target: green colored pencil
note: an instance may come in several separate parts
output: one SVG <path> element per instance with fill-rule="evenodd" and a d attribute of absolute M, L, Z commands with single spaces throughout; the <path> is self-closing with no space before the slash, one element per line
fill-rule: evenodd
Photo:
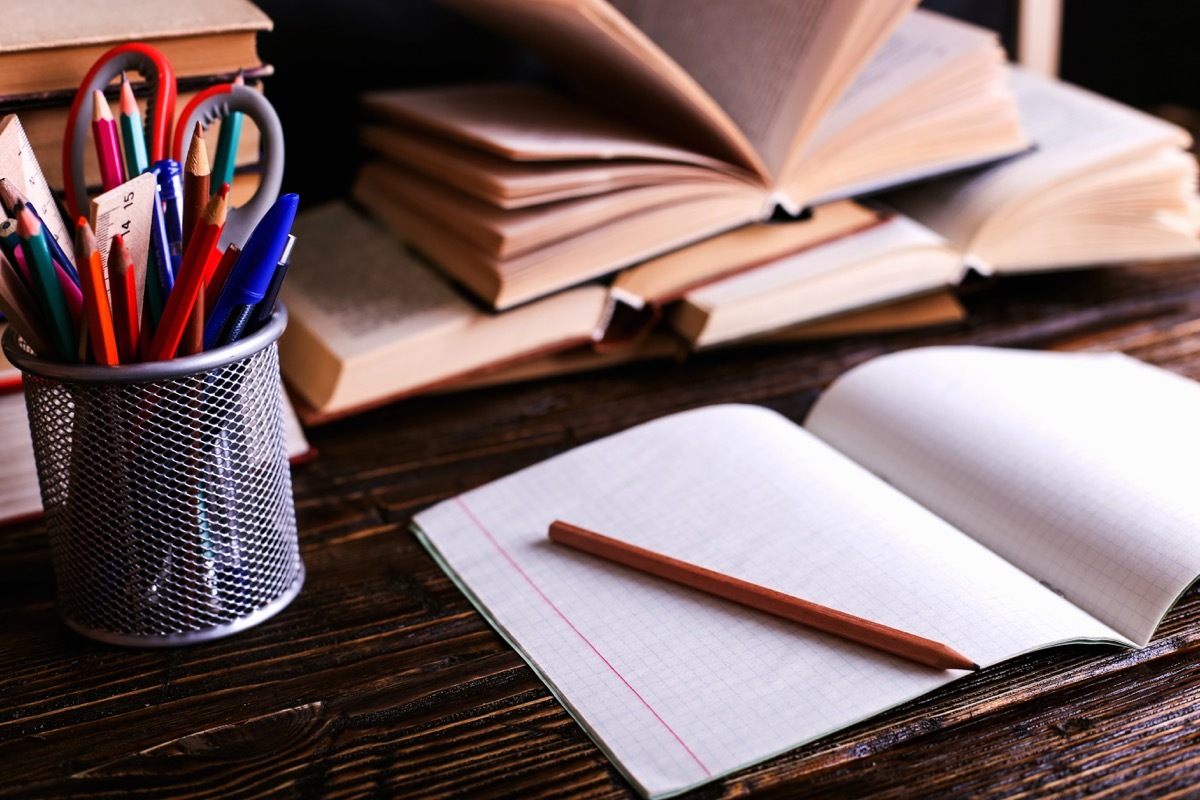
<path fill-rule="evenodd" d="M 125 172 L 129 179 L 139 176 L 149 168 L 149 163 L 146 148 L 143 121 L 130 84 L 124 72 L 122 72 L 122 78 L 119 121 L 125 160 Z"/>
<path fill-rule="evenodd" d="M 243 121 L 241 112 L 234 111 L 221 120 L 220 128 L 210 181 L 210 194 L 215 192 L 224 183 L 233 184 L 236 156 Z M 237 85 L 244 85 L 244 79 L 240 70 L 232 84 Z"/>
<path fill-rule="evenodd" d="M 17 213 L 18 233 L 33 280 L 35 297 L 47 321 L 55 347 L 61 359 L 69 363 L 75 361 L 75 348 L 76 340 L 66 302 L 43 232 L 41 224 L 28 207 L 22 205 Z"/>

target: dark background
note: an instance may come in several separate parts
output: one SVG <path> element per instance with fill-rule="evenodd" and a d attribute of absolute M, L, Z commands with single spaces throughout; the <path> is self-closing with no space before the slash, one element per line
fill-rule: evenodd
<path fill-rule="evenodd" d="M 258 38 L 262 58 L 276 67 L 276 76 L 268 79 L 267 92 L 280 113 L 287 134 L 288 164 L 284 190 L 300 192 L 306 205 L 346 194 L 362 157 L 356 138 L 362 119 L 357 97 L 363 90 L 444 83 L 542 77 L 545 73 L 538 60 L 487 30 L 466 21 L 429 0 L 356 0 L 335 4 L 310 0 L 255 0 L 275 22 L 275 30 Z M 1168 103 L 1200 110 L 1200 52 L 1196 45 L 1196 31 L 1200 29 L 1200 3 L 1158 0 L 1136 3 L 1127 0 L 1064 0 L 1061 77 L 1138 107 L 1154 108 Z M 1015 3 L 1010 0 L 925 0 L 922 5 L 998 30 L 1012 56 L 1015 39 Z"/>

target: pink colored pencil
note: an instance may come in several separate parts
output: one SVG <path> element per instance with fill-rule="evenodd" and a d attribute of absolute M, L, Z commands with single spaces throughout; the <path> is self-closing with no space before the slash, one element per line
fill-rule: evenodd
<path fill-rule="evenodd" d="M 93 96 L 93 112 L 92 125 L 94 141 L 101 174 L 102 190 L 108 191 L 124 183 L 124 176 L 116 122 L 103 92 L 96 90 Z"/>

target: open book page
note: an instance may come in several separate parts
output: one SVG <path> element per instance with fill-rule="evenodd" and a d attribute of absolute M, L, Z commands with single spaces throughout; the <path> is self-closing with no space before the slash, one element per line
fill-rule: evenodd
<path fill-rule="evenodd" d="M 854 196 L 928 176 L 932 172 L 947 172 L 1013 153 L 1029 146 L 1021 127 L 1015 98 L 1005 85 L 1004 53 L 994 33 L 940 15 L 916 10 L 904 20 L 831 111 L 822 118 L 811 141 L 788 170 L 783 189 L 792 195 L 820 202 L 833 197 Z"/>
<path fill-rule="evenodd" d="M 688 291 L 668 319 L 674 328 L 695 345 L 700 347 L 750 336 L 771 329 L 942 288 L 959 282 L 964 272 L 961 256 L 930 230 L 902 216 L 895 216 L 885 222 L 783 257 L 749 270 Z"/>
<path fill-rule="evenodd" d="M 1119 354 L 1058 354 L 961 347 L 918 349 L 876 359 L 844 375 L 821 397 L 805 425 L 814 433 L 1130 639 L 1144 646 L 1173 600 L 1200 574 L 1200 495 L 1194 483 L 1200 471 L 1200 428 L 1196 424 L 1200 385 Z"/>
<path fill-rule="evenodd" d="M 515 84 L 482 84 L 383 91 L 366 94 L 363 99 L 367 108 L 396 122 L 443 136 L 453 141 L 517 161 L 637 158 L 679 162 L 729 170 L 729 165 L 711 157 L 671 145 L 666 141 L 590 111 L 544 88 Z"/>
<path fill-rule="evenodd" d="M 778 176 L 795 141 L 832 103 L 912 4 L 903 0 L 872 2 L 860 0 L 794 0 L 788 3 L 729 3 L 722 0 L 692 0 L 684 13 L 678 4 L 661 0 L 613 0 L 613 5 L 696 80 L 741 129 L 774 178 Z"/>
<path fill-rule="evenodd" d="M 653 797 L 680 791 L 760 760 L 928 691 L 962 674 L 923 667 L 552 544 L 546 539 L 549 523 L 559 518 L 637 545 L 946 643 L 984 665 L 1061 639 L 1112 639 L 1111 631 L 779 415 L 760 407 L 718 406 L 673 415 L 592 443 L 419 513 L 414 521 L 424 542 L 469 596 L 528 661 L 641 791 Z"/>
<path fill-rule="evenodd" d="M 623 271 L 613 281 L 612 290 L 615 297 L 638 308 L 647 303 L 664 303 L 677 299 L 688 290 L 737 272 L 756 267 L 879 223 L 882 216 L 876 211 L 851 201 L 842 201 L 814 208 L 810 218 L 803 221 L 775 224 L 755 223 L 668 253 Z"/>
<path fill-rule="evenodd" d="M 615 116 L 636 122 L 640 128 L 652 130 L 687 148 L 733 163 L 759 175 L 767 174 L 758 155 L 728 115 L 691 76 L 605 0 L 441 0 L 445 4 L 495 28 L 539 53 L 570 78 L 594 105 Z"/>
<path fill-rule="evenodd" d="M 290 385 L 318 412 L 330 414 L 399 395 L 500 364 L 543 353 L 548 349 L 591 341 L 600 324 L 607 291 L 601 286 L 581 286 L 501 315 L 490 314 L 464 299 L 437 271 L 406 249 L 399 240 L 341 203 L 330 203 L 300 214 L 294 231 L 306 244 L 303 253 L 296 251 L 281 295 L 290 312 L 289 325 L 280 342 L 280 366 Z"/>
<path fill-rule="evenodd" d="M 363 143 L 392 163 L 419 172 L 499 208 L 517 209 L 640 186 L 696 182 L 747 181 L 745 174 L 729 169 L 632 158 L 559 161 L 515 161 L 407 128 L 368 126 L 362 132 Z"/>
<path fill-rule="evenodd" d="M 1035 149 L 982 171 L 943 178 L 885 195 L 884 201 L 938 232 L 964 251 L 971 251 L 989 220 L 998 222 L 1007 211 L 1044 191 L 1137 156 L 1152 155 L 1162 147 L 1186 148 L 1189 140 L 1184 129 L 1068 84 L 1012 69 L 1009 84 L 1016 95 L 1026 129 Z"/>

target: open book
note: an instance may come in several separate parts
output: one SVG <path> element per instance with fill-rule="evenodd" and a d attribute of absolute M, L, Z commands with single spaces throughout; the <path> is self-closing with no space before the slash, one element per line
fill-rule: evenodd
<path fill-rule="evenodd" d="M 883 195 L 880 200 L 940 233 L 981 271 L 1020 272 L 1144 259 L 1195 256 L 1200 253 L 1200 198 L 1196 197 L 1197 166 L 1195 157 L 1187 151 L 1192 139 L 1182 128 L 1074 86 L 1014 69 L 1009 81 L 1035 149 L 977 172 L 946 177 Z"/>
<path fill-rule="evenodd" d="M 400 240 L 338 201 L 300 213 L 293 229 L 307 245 L 295 252 L 280 297 L 289 310 L 289 324 L 279 343 L 281 371 L 290 388 L 299 396 L 298 411 L 307 424 L 315 424 L 454 381 L 469 375 L 593 341 L 603 331 L 607 290 L 597 284 L 575 288 L 500 314 L 478 308 L 462 296 L 439 273 L 406 248 Z"/>
<path fill-rule="evenodd" d="M 555 545 L 546 540 L 550 521 L 562 519 L 660 553 L 945 643 L 985 667 L 1025 652 L 1073 641 L 1145 646 L 1165 612 L 1200 572 L 1200 496 L 1193 484 L 1200 462 L 1200 385 L 1121 355 L 1041 353 L 969 347 L 936 347 L 885 355 L 851 371 L 828 388 L 802 428 L 763 407 L 717 406 L 683 412 L 598 440 L 424 511 L 415 517 L 416 533 L 461 588 L 523 656 L 641 793 L 656 798 L 691 788 L 914 698 L 963 674 L 923 667 Z"/>
<path fill-rule="evenodd" d="M 899 214 L 829 241 L 806 246 L 779 255 L 749 270 L 686 290 L 667 311 L 667 322 L 696 349 L 740 340 L 783 328 L 938 291 L 960 283 L 965 270 L 962 254 L 929 229 Z M 759 246 L 773 231 L 751 226 L 714 237 L 629 270 L 649 272 L 666 263 L 706 262 L 738 246 L 744 254 Z M 614 294 L 631 281 L 622 273 L 614 283 Z M 782 226 L 802 231 L 807 222 Z"/>
<path fill-rule="evenodd" d="M 673 2 L 669 0 L 453 0 L 448 4 L 519 39 L 545 55 L 573 84 L 583 103 L 531 86 L 493 85 L 448 87 L 375 93 L 366 102 L 386 123 L 369 129 L 364 138 L 387 159 L 363 169 L 353 195 L 484 300 L 502 309 L 782 210 L 795 214 L 808 205 L 990 160 L 1025 147 L 1014 102 L 1004 85 L 1003 54 L 993 34 L 925 12 L 909 13 L 911 0 L 806 0 L 788 3 Z"/>

